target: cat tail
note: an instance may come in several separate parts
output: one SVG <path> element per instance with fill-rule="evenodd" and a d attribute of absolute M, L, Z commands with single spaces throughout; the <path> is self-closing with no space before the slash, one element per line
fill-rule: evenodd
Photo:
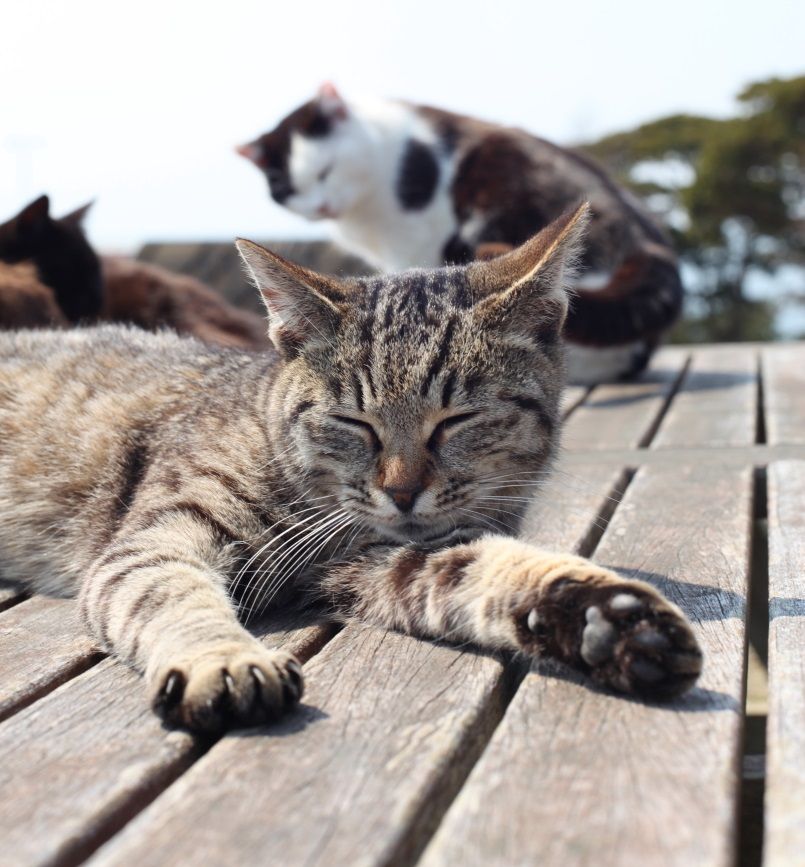
<path fill-rule="evenodd" d="M 636 254 L 624 260 L 603 288 L 592 290 L 580 286 L 575 289 L 563 334 L 572 342 L 597 347 L 613 346 L 655 337 L 672 326 L 679 317 L 682 309 L 684 291 L 675 257 L 667 247 L 652 243 L 645 246 Z"/>

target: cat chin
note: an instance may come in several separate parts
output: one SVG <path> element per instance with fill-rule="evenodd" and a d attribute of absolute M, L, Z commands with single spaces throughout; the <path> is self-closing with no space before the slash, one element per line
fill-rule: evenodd
<path fill-rule="evenodd" d="M 418 547 L 433 548 L 440 548 L 471 541 L 481 536 L 484 532 L 484 528 L 470 527 L 452 527 L 439 533 L 433 533 L 433 526 L 416 527 L 411 525 L 399 527 L 376 525 L 374 529 L 382 540 L 392 542 L 396 544 L 413 544 Z"/>

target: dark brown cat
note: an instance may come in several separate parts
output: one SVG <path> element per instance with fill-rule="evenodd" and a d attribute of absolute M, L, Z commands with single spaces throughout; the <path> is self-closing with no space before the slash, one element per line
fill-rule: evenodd
<path fill-rule="evenodd" d="M 88 210 L 88 205 L 58 220 L 50 217 L 48 196 L 41 196 L 0 227 L 0 312 L 0 328 L 37 327 L 74 324 L 90 321 L 97 317 L 102 303 L 102 278 L 98 258 L 83 234 L 81 223 Z M 8 268 L 25 262 L 33 267 L 27 269 Z"/>
<path fill-rule="evenodd" d="M 104 300 L 98 321 L 113 323 L 130 323 L 148 330 L 155 330 L 161 327 L 171 328 L 180 334 L 191 335 L 214 345 L 242 348 L 267 348 L 269 343 L 264 320 L 255 314 L 235 307 L 227 302 L 213 290 L 192 277 L 174 273 L 160 267 L 124 258 L 103 257 L 101 261 L 104 280 Z"/>
<path fill-rule="evenodd" d="M 269 346 L 264 320 L 255 314 L 235 308 L 213 290 L 194 279 L 156 266 L 118 257 L 98 257 L 86 239 L 81 224 L 89 205 L 57 221 L 50 216 L 48 197 L 42 196 L 0 227 L 0 328 L 67 327 L 72 324 L 127 323 L 149 330 L 168 328 L 218 346 L 260 349 Z"/>

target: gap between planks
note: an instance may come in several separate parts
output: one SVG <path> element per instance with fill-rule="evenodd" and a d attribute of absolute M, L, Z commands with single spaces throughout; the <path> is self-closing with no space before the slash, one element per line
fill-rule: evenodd
<path fill-rule="evenodd" d="M 214 741 L 194 738 L 185 732 L 165 730 L 148 706 L 143 680 L 121 663 L 109 658 L 61 686 L 0 724 L 0 790 L 14 792 L 14 799 L 0 799 L 0 865 L 11 867 L 46 864 L 62 867 L 78 864 L 123 826 L 204 753 Z M 314 626 L 293 629 L 279 616 L 263 628 L 275 646 L 283 646 L 305 660 L 318 651 L 335 632 L 335 628 Z"/>
<path fill-rule="evenodd" d="M 424 846 L 498 724 L 512 695 L 511 671 L 497 657 L 361 626 L 349 626 L 308 665 L 305 706 L 299 714 L 255 737 L 247 733 L 223 739 L 92 858 L 90 865 L 172 865 L 206 860 L 213 863 L 237 862 L 239 867 L 269 863 L 391 865 L 411 864 Z M 565 508 L 529 514 L 531 536 L 570 550 L 593 538 L 588 528 L 611 510 L 611 499 L 625 484 L 620 468 L 592 468 L 585 492 L 565 487 Z"/>
<path fill-rule="evenodd" d="M 764 867 L 795 867 L 802 864 L 805 851 L 805 580 L 805 518 L 802 511 L 805 498 L 805 461 L 773 463 L 768 469 L 769 577 L 769 706 L 767 732 Z"/>
<path fill-rule="evenodd" d="M 690 612 L 706 654 L 702 681 L 692 692 L 671 705 L 653 706 L 590 690 L 580 676 L 549 663 L 536 664 L 521 686 L 492 740 L 423 855 L 423 867 L 473 863 L 504 867 L 534 864 L 557 865 L 639 864 L 644 865 L 731 865 L 734 854 L 743 714 L 744 623 L 751 507 L 751 469 L 728 475 L 713 467 L 648 468 L 639 470 L 596 551 L 597 558 L 642 578 L 648 563 L 657 573 L 651 579 Z"/>

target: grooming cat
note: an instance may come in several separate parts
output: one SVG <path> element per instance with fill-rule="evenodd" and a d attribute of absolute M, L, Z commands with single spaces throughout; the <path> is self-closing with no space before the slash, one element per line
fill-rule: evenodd
<path fill-rule="evenodd" d="M 682 289 L 675 258 L 666 238 L 640 204 L 588 158 L 527 133 L 428 107 L 393 101 L 345 101 L 332 85 L 324 85 L 317 97 L 288 115 L 274 130 L 237 149 L 265 173 L 273 199 L 309 219 L 333 219 L 341 242 L 381 269 L 390 271 L 484 258 L 520 244 L 582 198 L 592 200 L 593 215 L 564 335 L 569 345 L 569 374 L 572 382 L 589 383 L 630 375 L 643 368 L 662 333 L 679 317 Z"/>
<path fill-rule="evenodd" d="M 173 273 L 160 267 L 120 257 L 98 257 L 84 235 L 82 222 L 89 209 L 89 204 L 59 221 L 50 217 L 48 197 L 42 196 L 0 227 L 0 328 L 67 327 L 72 324 L 127 323 L 149 330 L 168 328 L 216 345 L 260 349 L 268 348 L 265 322 L 253 313 L 241 310 L 226 302 L 218 293 L 191 277 Z"/>
<path fill-rule="evenodd" d="M 120 328 L 0 334 L 0 569 L 3 577 L 51 593 L 77 593 L 86 622 L 101 645 L 145 674 L 152 705 L 168 722 L 207 732 L 270 719 L 294 704 L 303 692 L 300 666 L 288 653 L 267 649 L 238 622 L 283 597 L 299 604 L 319 603 L 338 619 L 355 619 L 420 636 L 555 657 L 587 671 L 598 683 L 647 698 L 671 698 L 693 685 L 701 669 L 701 653 L 684 615 L 648 584 L 627 580 L 580 557 L 545 551 L 512 538 L 525 508 L 524 491 L 536 490 L 557 448 L 563 369 L 559 336 L 567 310 L 566 274 L 579 246 L 587 211 L 581 209 L 555 222 L 519 249 L 488 262 L 341 281 L 303 269 L 245 240 L 237 244 L 267 307 L 269 332 L 277 352 L 253 353 L 209 348 L 192 339 Z"/>

